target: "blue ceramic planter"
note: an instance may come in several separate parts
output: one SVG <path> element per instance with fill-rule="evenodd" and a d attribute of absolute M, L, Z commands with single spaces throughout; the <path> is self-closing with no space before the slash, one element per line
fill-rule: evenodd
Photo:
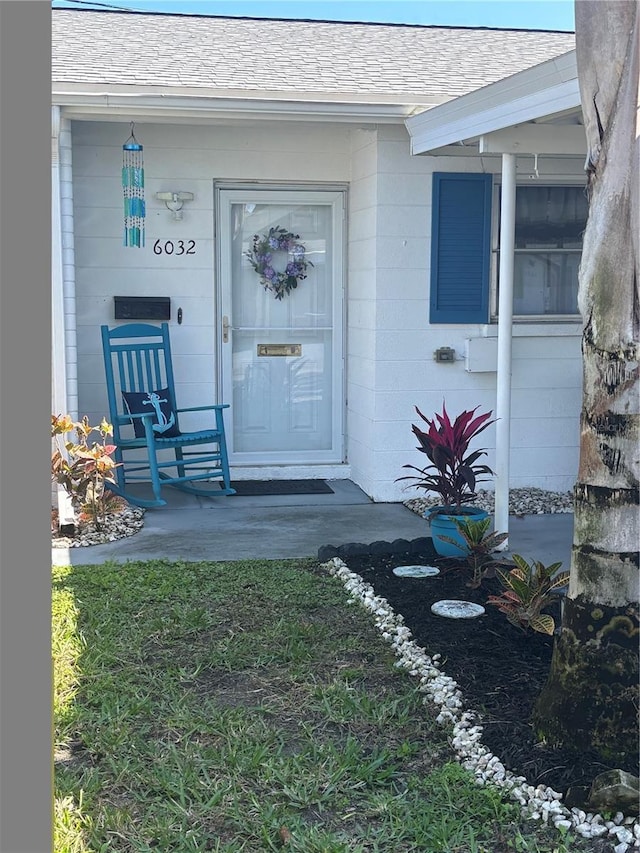
<path fill-rule="evenodd" d="M 456 525 L 455 519 L 470 518 L 476 521 L 487 518 L 489 514 L 484 510 L 471 506 L 461 506 L 462 513 L 458 514 L 447 512 L 445 506 L 430 508 L 423 516 L 429 519 L 433 544 L 436 551 L 440 556 L 451 557 L 465 557 L 469 554 L 469 550 Z M 443 535 L 452 539 L 459 544 L 455 545 L 441 539 Z"/>

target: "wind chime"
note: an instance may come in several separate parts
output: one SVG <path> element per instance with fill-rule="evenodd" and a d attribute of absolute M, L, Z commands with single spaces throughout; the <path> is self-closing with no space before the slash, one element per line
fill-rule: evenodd
<path fill-rule="evenodd" d="M 145 212 L 144 189 L 143 147 L 136 139 L 133 132 L 135 123 L 131 123 L 131 134 L 123 146 L 123 157 L 122 180 L 124 199 L 124 246 L 137 247 L 143 247 L 145 240 L 144 228 Z"/>

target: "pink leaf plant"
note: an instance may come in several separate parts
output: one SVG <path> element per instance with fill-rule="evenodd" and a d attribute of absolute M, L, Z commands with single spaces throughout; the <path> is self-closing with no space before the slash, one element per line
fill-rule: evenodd
<path fill-rule="evenodd" d="M 444 507 L 459 514 L 462 505 L 476 498 L 476 486 L 485 476 L 495 474 L 490 467 L 477 461 L 486 454 L 486 450 L 480 449 L 468 453 L 470 442 L 496 420 L 491 420 L 492 412 L 475 415 L 479 407 L 461 412 L 452 423 L 443 402 L 442 414 L 436 413 L 432 419 L 425 416 L 416 405 L 415 410 L 428 427 L 426 431 L 416 424 L 412 424 L 412 430 L 419 443 L 417 449 L 428 457 L 431 464 L 423 468 L 408 464 L 402 466 L 417 473 L 396 479 L 410 480 L 415 487 L 439 494 Z"/>

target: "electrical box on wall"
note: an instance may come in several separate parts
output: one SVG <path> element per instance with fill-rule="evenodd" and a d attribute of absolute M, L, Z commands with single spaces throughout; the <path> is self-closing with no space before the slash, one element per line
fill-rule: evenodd
<path fill-rule="evenodd" d="M 497 338 L 484 338 L 474 338 L 465 340 L 465 370 L 468 372 L 497 372 Z"/>
<path fill-rule="evenodd" d="M 452 363 L 456 360 L 455 357 L 455 349 L 448 347 L 440 347 L 434 351 L 434 360 L 439 363 Z"/>
<path fill-rule="evenodd" d="M 136 297 L 114 296 L 114 319 L 125 320 L 170 320 L 171 306 L 170 301 L 170 297 Z"/>

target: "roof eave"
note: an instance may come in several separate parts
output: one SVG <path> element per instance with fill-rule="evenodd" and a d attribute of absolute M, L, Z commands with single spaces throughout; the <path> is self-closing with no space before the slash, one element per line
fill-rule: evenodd
<path fill-rule="evenodd" d="M 65 116 L 74 119 L 106 119 L 136 115 L 138 121 L 146 120 L 197 119 L 207 121 L 246 120 L 335 121 L 353 121 L 383 123 L 402 123 L 406 118 L 435 104 L 390 101 L 384 98 L 367 100 L 366 96 L 347 93 L 317 96 L 317 92 L 274 97 L 274 93 L 252 92 L 236 92 L 205 94 L 197 90 L 171 90 L 165 89 L 141 91 L 124 87 L 98 86 L 58 83 L 53 87 L 52 102 L 63 109 Z"/>
<path fill-rule="evenodd" d="M 408 118 L 405 123 L 411 139 L 411 154 L 425 154 L 446 146 L 472 141 L 483 135 L 537 119 L 548 118 L 580 107 L 575 50 L 445 103 Z"/>

